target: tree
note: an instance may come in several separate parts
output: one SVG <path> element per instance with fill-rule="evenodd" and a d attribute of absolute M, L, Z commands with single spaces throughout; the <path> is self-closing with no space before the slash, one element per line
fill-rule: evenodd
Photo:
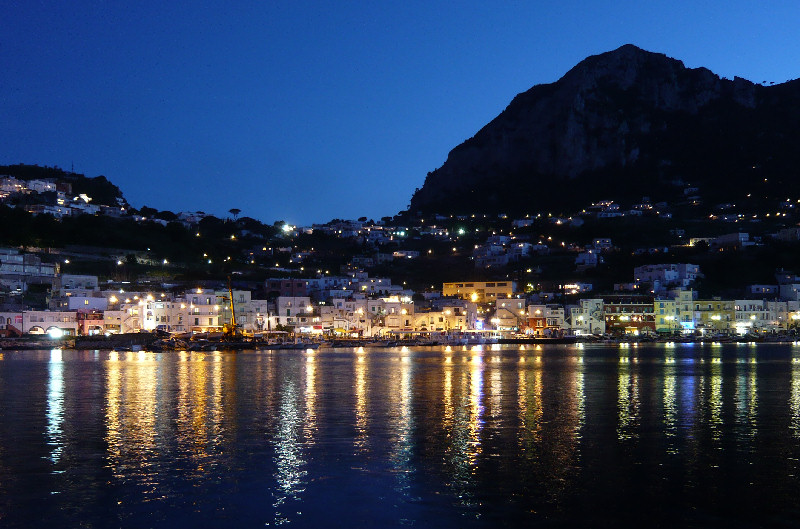
<path fill-rule="evenodd" d="M 241 213 L 241 210 L 237 208 L 233 208 L 229 210 L 229 211 L 234 218 L 234 220 L 237 220 L 238 215 Z"/>

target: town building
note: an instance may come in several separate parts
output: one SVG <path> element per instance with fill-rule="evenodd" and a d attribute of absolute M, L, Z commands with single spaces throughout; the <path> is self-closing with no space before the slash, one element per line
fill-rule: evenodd
<path fill-rule="evenodd" d="M 496 300 L 506 298 L 511 298 L 516 291 L 516 282 L 512 281 L 492 281 L 486 282 L 474 281 L 476 282 L 446 283 L 443 284 L 442 295 L 445 297 L 456 297 L 474 302 L 479 304 L 495 302 Z"/>

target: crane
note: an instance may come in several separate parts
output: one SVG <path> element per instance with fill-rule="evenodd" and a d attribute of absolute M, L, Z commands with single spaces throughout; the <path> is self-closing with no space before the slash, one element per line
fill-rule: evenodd
<path fill-rule="evenodd" d="M 237 338 L 242 334 L 236 321 L 235 310 L 230 275 L 227 279 L 228 293 L 228 300 L 231 313 L 231 322 L 223 324 L 223 338 L 228 339 Z"/>

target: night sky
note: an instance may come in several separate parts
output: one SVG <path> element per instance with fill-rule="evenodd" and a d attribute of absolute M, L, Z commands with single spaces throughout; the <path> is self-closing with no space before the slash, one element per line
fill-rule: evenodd
<path fill-rule="evenodd" d="M 626 42 L 679 59 L 690 67 L 704 66 L 724 77 L 740 76 L 755 82 L 781 82 L 800 76 L 800 2 L 664 1 L 345 2 L 262 1 L 250 2 L 110 2 L 6 0 L 0 8 L 0 164 L 25 163 L 56 166 L 93 176 L 103 174 L 119 186 L 131 204 L 175 211 L 200 210 L 224 216 L 231 207 L 265 222 L 280 220 L 303 224 L 339 218 L 382 217 L 405 209 L 415 188 L 446 159 L 447 153 L 500 113 L 516 94 L 540 83 L 553 82 L 586 56 L 613 50 Z"/>

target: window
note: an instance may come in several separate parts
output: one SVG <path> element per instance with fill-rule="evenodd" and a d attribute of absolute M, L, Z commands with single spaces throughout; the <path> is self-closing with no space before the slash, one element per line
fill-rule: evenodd
<path fill-rule="evenodd" d="M 208 318 L 208 324 L 209 326 L 213 326 L 213 318 Z"/>
<path fill-rule="evenodd" d="M 199 326 L 199 318 L 194 318 L 194 325 Z"/>

